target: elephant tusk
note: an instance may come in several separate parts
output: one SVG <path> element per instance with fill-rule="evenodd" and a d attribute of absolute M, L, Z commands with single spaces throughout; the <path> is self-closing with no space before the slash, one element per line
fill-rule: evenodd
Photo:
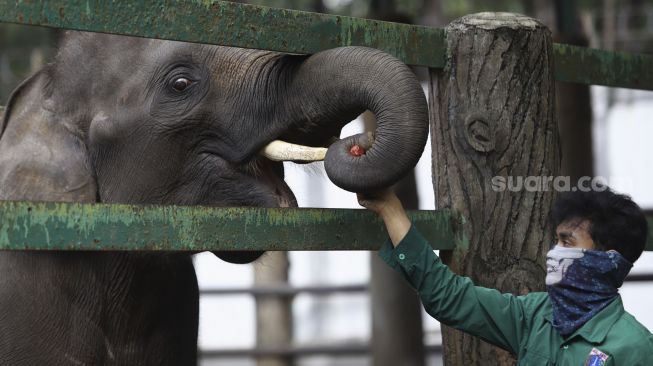
<path fill-rule="evenodd" d="M 314 161 L 320 161 L 324 160 L 328 148 L 317 148 L 293 144 L 279 140 L 275 140 L 270 143 L 261 150 L 260 154 L 269 159 L 275 161 L 303 161 L 307 162 Z"/>

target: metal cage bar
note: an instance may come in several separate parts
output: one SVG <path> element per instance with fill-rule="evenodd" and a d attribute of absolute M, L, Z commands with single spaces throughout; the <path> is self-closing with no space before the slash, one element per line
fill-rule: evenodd
<path fill-rule="evenodd" d="M 292 53 L 309 54 L 334 47 L 356 45 L 377 48 L 395 56 L 407 64 L 440 68 L 444 67 L 446 62 L 445 33 L 443 29 L 339 16 L 272 8 L 212 0 L 144 0 L 140 1 L 114 0 L 38 0 L 24 1 L 12 0 L 0 3 L 0 22 L 4 22 L 144 37 L 262 49 Z M 640 89 L 653 90 L 653 56 L 607 51 L 554 43 L 555 79 L 561 81 Z"/>
<path fill-rule="evenodd" d="M 442 67 L 444 63 L 444 32 L 440 29 L 347 17 L 272 8 L 220 1 L 204 1 L 144 0 L 140 1 L 84 0 L 33 0 L 28 2 L 20 1 L 10 1 L 0 6 L 0 21 L 4 22 L 125 35 L 269 50 L 289 53 L 310 54 L 326 49 L 342 46 L 358 45 L 376 48 L 394 55 L 408 64 Z"/>
<path fill-rule="evenodd" d="M 375 215 L 365 210 L 345 209 L 255 208 L 223 208 L 199 206 L 172 206 L 22 202 L 0 201 L 0 250 L 174 250 L 179 251 L 280 250 L 376 250 L 387 238 L 381 222 Z M 408 212 L 414 224 L 433 245 L 435 249 L 451 249 L 458 245 L 466 245 L 466 239 L 455 235 L 453 228 L 461 220 L 447 210 L 437 211 L 414 211 Z"/>
<path fill-rule="evenodd" d="M 0 250 L 174 250 L 181 251 L 278 250 L 377 250 L 386 238 L 382 223 L 375 215 L 365 210 L 346 209 L 290 208 L 228 208 L 192 206 L 120 205 L 113 204 L 87 203 L 22 202 L 0 201 Z M 458 229 L 466 222 L 463 218 L 447 210 L 408 211 L 411 220 L 435 249 L 446 250 L 468 245 L 468 241 Z M 645 250 L 653 250 L 653 237 L 649 235 Z M 653 215 L 647 215 L 649 226 L 653 228 Z"/>

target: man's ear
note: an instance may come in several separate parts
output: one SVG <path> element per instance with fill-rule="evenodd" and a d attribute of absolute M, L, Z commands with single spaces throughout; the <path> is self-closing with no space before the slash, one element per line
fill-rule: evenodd
<path fill-rule="evenodd" d="M 79 202 L 95 202 L 97 195 L 97 188 L 90 163 L 82 131 L 75 127 L 73 123 L 55 111 L 65 110 L 64 106 L 53 106 L 51 100 L 45 97 L 49 81 L 48 72 L 40 71 L 25 81 L 13 92 L 8 101 L 0 129 L 0 200 L 60 201 Z"/>

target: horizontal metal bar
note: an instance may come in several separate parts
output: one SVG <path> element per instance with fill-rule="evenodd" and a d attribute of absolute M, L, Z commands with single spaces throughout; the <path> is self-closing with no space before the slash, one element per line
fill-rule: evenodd
<path fill-rule="evenodd" d="M 357 45 L 381 49 L 408 64 L 436 68 L 444 68 L 446 59 L 445 31 L 441 29 L 348 17 L 279 9 L 220 1 L 204 0 L 174 1 L 147 0 L 139 1 L 75 0 L 41 0 L 23 1 L 15 0 L 0 6 L 0 22 L 4 22 L 153 38 L 165 39 L 304 54 L 310 54 L 334 47 Z M 653 90 L 653 58 L 647 55 L 612 52 L 561 44 L 554 44 L 555 79 L 559 81 Z"/>
<path fill-rule="evenodd" d="M 316 296 L 328 296 L 336 294 L 349 293 L 349 294 L 364 293 L 369 290 L 368 284 L 356 284 L 352 285 L 332 285 L 300 286 L 296 287 L 290 286 L 260 287 L 226 288 L 200 289 L 200 296 L 231 296 L 240 295 L 263 296 L 295 296 L 301 294 L 306 294 Z M 642 274 L 631 274 L 626 277 L 625 282 L 653 282 L 653 273 L 646 273 Z"/>
<path fill-rule="evenodd" d="M 636 89 L 653 90 L 653 57 L 649 55 L 607 51 L 564 44 L 554 44 L 554 78 L 559 81 L 578 83 L 630 88 Z"/>
<path fill-rule="evenodd" d="M 295 287 L 291 286 L 259 287 L 223 288 L 200 289 L 200 296 L 229 296 L 240 295 L 263 296 L 295 296 L 301 294 L 306 294 L 316 296 L 327 296 L 344 293 L 366 293 L 370 287 L 366 284 L 355 284 L 351 285 L 329 285 L 299 286 Z M 646 273 L 642 274 L 631 274 L 626 277 L 625 282 L 653 282 L 653 273 Z"/>
<path fill-rule="evenodd" d="M 444 31 L 440 29 L 348 17 L 279 9 L 220 1 L 202 0 L 177 1 L 167 0 L 118 1 L 114 0 L 37 0 L 27 1 L 11 0 L 0 6 L 0 22 L 4 22 L 144 37 L 262 49 L 291 53 L 308 54 L 335 47 L 357 45 L 377 48 L 395 56 L 408 64 L 442 67 L 444 63 Z"/>
<path fill-rule="evenodd" d="M 387 237 L 382 224 L 373 214 L 364 210 L 279 208 L 274 209 L 258 208 L 223 208 L 196 206 L 151 206 L 63 203 L 20 202 L 0 201 L 0 250 L 170 250 L 193 251 L 216 250 L 376 250 Z M 436 211 L 410 211 L 411 220 L 429 241 L 435 249 L 452 249 L 457 245 L 467 245 L 466 239 L 454 234 L 454 225 L 460 225 L 461 219 L 446 210 Z M 646 250 L 653 251 L 653 238 L 650 234 L 647 239 Z M 653 229 L 653 215 L 647 214 L 648 226 Z"/>
<path fill-rule="evenodd" d="M 181 251 L 278 250 L 377 250 L 387 237 L 382 223 L 374 214 L 365 210 L 345 209 L 255 208 L 223 208 L 196 206 L 148 206 L 95 204 L 22 202 L 0 201 L 0 250 L 177 250 Z M 454 235 L 452 226 L 459 220 L 448 211 L 413 211 L 409 213 L 414 224 L 437 249 L 451 249 L 457 244 L 464 243 L 463 239 Z"/>
<path fill-rule="evenodd" d="M 342 356 L 363 356 L 371 353 L 371 346 L 367 344 L 345 343 L 347 344 L 329 345 L 303 346 L 287 347 L 263 348 L 243 348 L 203 350 L 199 350 L 199 358 L 203 360 L 221 358 L 240 358 L 251 357 L 274 356 L 297 357 L 319 355 Z M 442 354 L 442 345 L 425 345 L 425 351 L 430 354 Z"/>
<path fill-rule="evenodd" d="M 315 296 L 326 296 L 344 293 L 363 293 L 369 290 L 368 284 L 355 284 L 353 285 L 331 285 L 309 286 L 300 286 L 296 287 L 290 286 L 260 287 L 234 288 L 224 288 L 200 289 L 200 296 L 226 296 L 241 295 L 264 296 L 295 296 L 301 294 L 307 294 Z"/>

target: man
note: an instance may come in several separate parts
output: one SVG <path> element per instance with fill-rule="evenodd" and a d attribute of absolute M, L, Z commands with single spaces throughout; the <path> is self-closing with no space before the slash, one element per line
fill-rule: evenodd
<path fill-rule="evenodd" d="M 556 231 L 556 244 L 547 254 L 546 292 L 536 292 L 523 296 L 501 294 L 497 290 L 475 286 L 469 278 L 455 275 L 439 259 L 425 240 L 411 224 L 398 198 L 390 190 L 374 195 L 358 195 L 359 203 L 380 216 L 384 222 L 390 238 L 379 253 L 383 260 L 402 275 L 419 293 L 423 304 L 428 313 L 442 323 L 477 336 L 516 355 L 519 365 L 584 365 L 595 366 L 618 365 L 653 365 L 653 335 L 624 309 L 618 290 L 632 266 L 642 253 L 647 235 L 647 223 L 639 207 L 626 196 L 617 194 L 606 188 L 600 191 L 562 193 L 550 213 L 551 222 Z"/>

